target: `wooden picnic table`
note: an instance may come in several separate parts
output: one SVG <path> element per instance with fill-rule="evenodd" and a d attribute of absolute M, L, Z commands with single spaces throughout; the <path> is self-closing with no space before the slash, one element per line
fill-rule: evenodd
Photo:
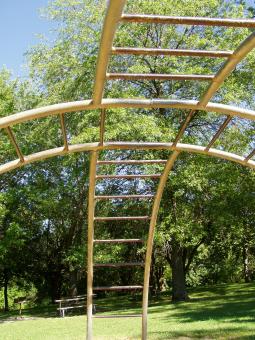
<path fill-rule="evenodd" d="M 59 307 L 56 309 L 60 311 L 59 312 L 61 317 L 65 317 L 65 313 L 66 311 L 80 308 L 84 308 L 85 310 L 86 304 L 86 295 L 82 295 L 71 298 L 64 298 L 56 300 L 54 301 L 59 304 Z M 95 311 L 95 304 L 93 307 L 94 313 Z"/>

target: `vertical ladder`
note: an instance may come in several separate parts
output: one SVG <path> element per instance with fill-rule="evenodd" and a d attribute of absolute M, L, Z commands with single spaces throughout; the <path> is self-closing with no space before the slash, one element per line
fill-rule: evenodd
<path fill-rule="evenodd" d="M 88 232 L 88 253 L 87 258 L 88 262 L 87 269 L 87 339 L 92 340 L 92 318 L 142 317 L 142 340 L 147 339 L 147 309 L 148 299 L 149 277 L 151 258 L 152 246 L 157 215 L 160 201 L 165 183 L 167 179 L 168 175 L 179 152 L 175 151 L 171 156 L 168 161 L 164 160 L 110 160 L 98 161 L 98 151 L 91 151 L 91 158 L 90 169 L 89 192 Z M 146 247 L 147 249 L 145 262 L 109 263 L 94 263 L 93 258 L 93 252 L 94 244 L 141 244 L 145 242 L 142 238 L 94 239 L 94 223 L 106 221 L 133 221 L 131 220 L 146 221 L 150 221 L 150 227 Z M 93 293 L 99 291 L 136 291 L 143 290 L 143 303 L 142 314 L 105 315 L 93 315 Z M 96 182 L 101 180 L 124 179 L 129 180 L 136 179 L 160 179 L 156 196 L 151 194 L 113 195 L 96 195 Z M 95 209 L 97 201 L 113 200 L 154 199 L 154 202 L 151 216 L 95 216 Z M 144 285 L 132 285 L 118 286 L 114 285 L 108 286 L 97 286 L 93 287 L 93 270 L 97 268 L 104 268 L 113 268 L 144 267 Z M 166 165 L 162 174 L 131 174 L 97 175 L 97 167 L 103 165 L 132 165 L 159 164 Z"/>

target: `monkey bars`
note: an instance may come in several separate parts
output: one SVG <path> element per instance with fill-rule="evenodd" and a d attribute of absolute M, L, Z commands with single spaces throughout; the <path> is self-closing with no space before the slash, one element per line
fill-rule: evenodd
<path fill-rule="evenodd" d="M 138 48 L 126 46 L 113 46 L 115 34 L 120 22 L 127 24 L 134 23 L 169 25 L 189 25 L 255 28 L 255 19 L 232 19 L 189 17 L 176 17 L 156 15 L 134 14 L 122 14 L 126 0 L 110 0 L 108 6 L 103 28 L 97 65 L 92 99 L 67 103 L 57 104 L 13 114 L 0 119 L 0 129 L 4 129 L 17 155 L 17 159 L 5 163 L 0 166 L 0 174 L 10 171 L 31 163 L 52 157 L 65 155 L 76 152 L 91 152 L 89 194 L 88 225 L 87 305 L 87 339 L 92 340 L 92 321 L 93 317 L 105 318 L 105 315 L 92 315 L 93 291 L 100 290 L 143 290 L 142 314 L 136 315 L 125 315 L 129 317 L 142 317 L 142 340 L 147 339 L 147 315 L 150 268 L 154 234 L 162 194 L 169 174 L 179 154 L 183 152 L 197 153 L 232 161 L 251 168 L 255 170 L 255 149 L 248 154 L 239 155 L 213 148 L 214 144 L 223 133 L 233 118 L 237 117 L 251 121 L 255 121 L 255 111 L 228 105 L 211 102 L 213 97 L 228 76 L 255 46 L 255 33 L 251 33 L 240 45 L 235 51 L 231 51 L 146 48 Z M 147 248 L 144 265 L 144 285 L 93 287 L 93 272 L 96 267 L 115 267 L 119 264 L 93 264 L 93 258 L 94 244 L 141 243 L 145 241 L 136 237 L 129 239 L 94 239 L 94 223 L 124 220 L 136 220 L 143 221 L 150 220 L 149 231 L 146 244 Z M 167 143 L 129 142 L 105 142 L 105 120 L 107 116 L 107 110 L 115 108 L 141 108 L 146 109 L 171 108 L 189 111 L 181 125 L 175 139 Z M 175 56 L 205 57 L 212 58 L 224 58 L 225 62 L 216 74 L 159 74 L 155 73 L 145 74 L 113 73 L 108 71 L 109 62 L 112 55 Z M 166 81 L 171 80 L 186 81 L 202 81 L 209 82 L 207 89 L 199 100 L 172 99 L 104 98 L 105 82 L 118 80 L 127 81 L 148 80 Z M 40 118 L 58 115 L 63 141 L 63 146 L 27 155 L 24 155 L 14 134 L 12 126 Z M 99 125 L 100 131 L 96 143 L 68 144 L 68 126 L 65 121 L 65 113 L 90 110 L 101 110 Z M 202 146 L 179 143 L 193 116 L 199 111 L 212 112 L 226 117 L 207 145 Z M 96 194 L 97 180 L 117 180 L 121 179 L 130 180 L 134 179 L 145 180 L 153 177 L 159 180 L 158 187 L 155 195 L 121 194 L 110 196 Z M 98 201 L 113 200 L 125 200 L 153 199 L 153 205 L 149 216 L 95 216 L 95 208 Z M 168 160 L 99 160 L 99 152 L 104 150 L 169 150 L 171 153 Z M 127 165 L 160 164 L 165 167 L 159 174 L 105 175 L 97 175 L 97 169 L 106 164 L 117 165 L 122 164 Z M 120 263 L 119 266 L 135 266 L 141 263 Z"/>

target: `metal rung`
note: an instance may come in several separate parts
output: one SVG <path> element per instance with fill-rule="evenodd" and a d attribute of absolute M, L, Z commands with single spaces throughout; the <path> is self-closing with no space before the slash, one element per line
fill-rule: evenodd
<path fill-rule="evenodd" d="M 95 238 L 94 243 L 99 243 L 97 244 L 104 243 L 144 243 L 144 240 L 142 239 L 96 239 Z"/>
<path fill-rule="evenodd" d="M 171 49 L 149 48 L 141 48 L 119 47 L 113 47 L 112 50 L 112 54 L 117 55 L 121 54 L 128 55 L 157 55 L 178 56 L 188 56 L 199 57 L 218 58 L 222 58 L 229 57 L 234 53 L 231 51 L 218 51 L 198 50 L 176 49 Z"/>
<path fill-rule="evenodd" d="M 231 116 L 227 116 L 227 117 L 224 122 L 220 127 L 211 140 L 205 150 L 208 151 L 216 141 L 227 126 L 231 120 L 232 118 Z"/>
<path fill-rule="evenodd" d="M 100 175 L 96 176 L 97 181 L 98 180 L 105 179 L 134 179 L 138 178 L 142 179 L 153 178 L 160 178 L 161 176 L 161 174 L 148 174 L 144 175 L 140 174 L 137 174 L 133 175 Z"/>
<path fill-rule="evenodd" d="M 98 160 L 97 165 L 110 165 L 114 164 L 119 165 L 123 164 L 125 165 L 129 165 L 150 164 L 166 164 L 167 160 L 109 160 L 107 161 L 99 161 Z"/>
<path fill-rule="evenodd" d="M 213 75 L 206 75 L 186 74 L 152 74 L 154 73 L 148 74 L 139 74 L 119 73 L 107 73 L 105 77 L 109 80 L 116 80 L 120 79 L 125 80 L 132 80 L 130 81 L 139 80 L 159 80 L 163 81 L 172 80 L 192 80 L 205 81 L 209 81 L 213 80 L 215 76 Z"/>
<path fill-rule="evenodd" d="M 150 199 L 154 197 L 154 195 L 114 195 L 110 196 L 106 195 L 104 196 L 95 196 L 96 201 L 97 200 L 112 199 Z"/>
<path fill-rule="evenodd" d="M 176 17 L 157 15 L 135 14 L 123 14 L 120 21 L 129 22 L 151 23 L 164 24 L 189 25 L 215 26 L 236 27 L 248 27 L 255 28 L 255 19 L 229 19 L 217 18 L 195 17 Z"/>
<path fill-rule="evenodd" d="M 93 315 L 93 318 L 131 318 L 142 317 L 142 314 L 120 314 L 116 315 Z"/>
<path fill-rule="evenodd" d="M 121 267 L 129 267 L 140 266 L 144 266 L 144 263 L 142 262 L 136 262 L 132 263 L 133 262 L 129 263 L 95 263 L 94 266 L 95 268 L 106 267 L 118 268 Z"/>
<path fill-rule="evenodd" d="M 255 156 L 255 148 L 245 159 L 246 163 L 247 162 L 254 156 Z"/>
<path fill-rule="evenodd" d="M 115 221 L 122 220 L 150 220 L 150 217 L 148 216 L 120 216 L 118 217 L 95 217 L 94 220 L 97 221 L 113 221 L 117 220 Z"/>
<path fill-rule="evenodd" d="M 108 286 L 94 287 L 93 290 L 96 291 L 110 291 L 127 290 L 139 290 L 143 289 L 143 286 L 139 285 L 135 285 L 137 286 Z"/>

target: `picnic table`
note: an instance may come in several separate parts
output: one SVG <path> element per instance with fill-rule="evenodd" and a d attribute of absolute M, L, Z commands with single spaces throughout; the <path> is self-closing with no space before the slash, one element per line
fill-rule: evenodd
<path fill-rule="evenodd" d="M 61 317 L 65 317 L 65 313 L 66 311 L 75 309 L 84 308 L 85 310 L 86 304 L 86 295 L 79 295 L 81 296 L 76 296 L 72 298 L 65 298 L 59 299 L 54 301 L 59 304 L 59 307 L 57 309 L 59 312 Z M 93 310 L 95 313 L 95 305 L 93 305 Z"/>

